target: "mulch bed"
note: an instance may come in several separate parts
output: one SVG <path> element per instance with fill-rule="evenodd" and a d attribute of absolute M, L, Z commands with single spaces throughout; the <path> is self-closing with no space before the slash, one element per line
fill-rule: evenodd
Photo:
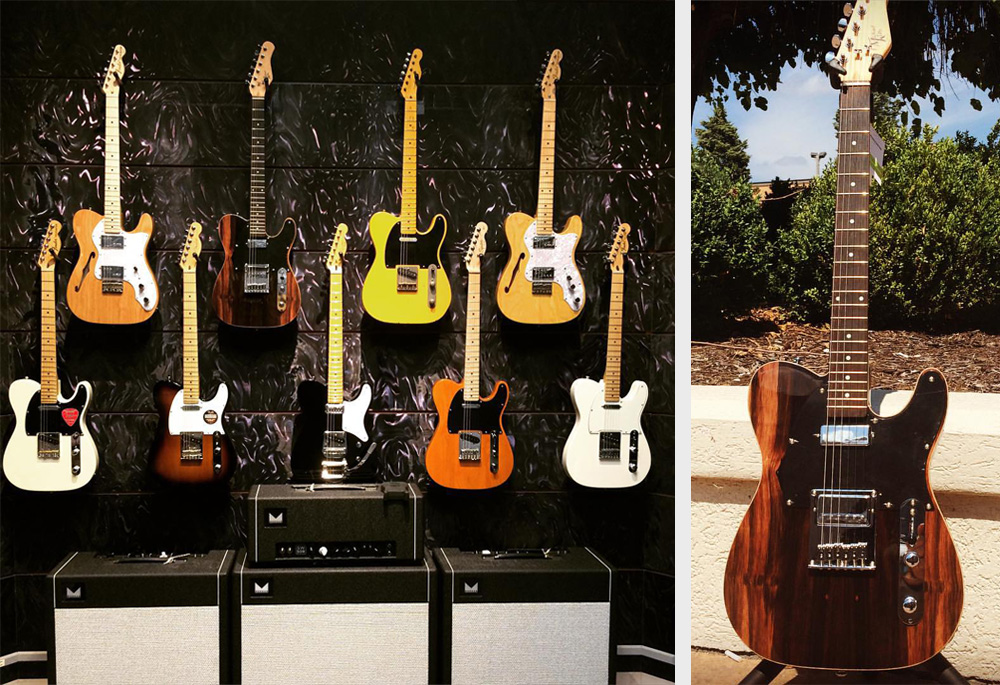
<path fill-rule="evenodd" d="M 925 368 L 934 367 L 942 372 L 948 383 L 949 391 L 1000 393 L 1000 335 L 971 331 L 940 335 L 907 331 L 881 330 L 869 333 L 869 352 L 872 388 L 912 389 L 918 375 Z M 747 319 L 735 322 L 728 336 L 713 336 L 713 341 L 692 341 L 692 385 L 746 385 L 760 364 L 776 360 L 796 362 L 819 373 L 825 373 L 828 365 L 828 327 L 785 322 L 777 310 L 759 310 Z"/>

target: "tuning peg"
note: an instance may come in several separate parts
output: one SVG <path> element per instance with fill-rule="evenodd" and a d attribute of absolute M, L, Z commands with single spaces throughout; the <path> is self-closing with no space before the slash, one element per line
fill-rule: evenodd
<path fill-rule="evenodd" d="M 825 63 L 835 72 L 839 74 L 846 74 L 846 69 L 839 61 L 833 52 L 827 52 L 824 57 Z"/>
<path fill-rule="evenodd" d="M 848 25 L 848 22 L 846 18 L 841 18 L 838 22 L 837 27 L 838 32 L 845 32 Z"/>
<path fill-rule="evenodd" d="M 879 54 L 873 55 L 871 63 L 869 68 L 870 72 L 874 72 L 876 68 L 878 68 L 883 61 L 883 56 Z"/>
<path fill-rule="evenodd" d="M 840 36 L 835 34 L 832 38 L 831 41 L 832 46 L 836 49 L 840 47 L 842 41 Z"/>
<path fill-rule="evenodd" d="M 853 13 L 853 5 L 849 2 L 844 5 L 843 12 L 846 17 L 850 17 Z"/>

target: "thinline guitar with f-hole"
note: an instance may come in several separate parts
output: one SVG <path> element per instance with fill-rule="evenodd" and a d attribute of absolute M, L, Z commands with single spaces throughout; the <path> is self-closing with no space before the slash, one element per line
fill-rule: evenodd
<path fill-rule="evenodd" d="M 929 482 L 929 459 L 943 427 L 947 403 L 946 381 L 936 368 L 921 372 L 909 404 L 893 417 L 876 415 L 869 402 L 868 307 L 871 70 L 889 53 L 890 41 L 885 0 L 858 0 L 851 10 L 846 35 L 829 64 L 841 81 L 829 369 L 825 377 L 784 361 L 761 366 L 749 384 L 749 412 L 764 461 L 760 483 L 730 550 L 724 581 L 725 604 L 733 628 L 749 648 L 767 660 L 793 666 L 845 670 L 903 669 L 930 659 L 948 643 L 957 626 L 963 602 L 962 578 L 956 550 Z"/>

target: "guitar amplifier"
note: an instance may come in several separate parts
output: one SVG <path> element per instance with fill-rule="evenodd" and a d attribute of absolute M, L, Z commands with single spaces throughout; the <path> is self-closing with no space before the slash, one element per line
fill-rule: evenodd
<path fill-rule="evenodd" d="M 387 482 L 367 485 L 345 484 L 318 484 L 314 485 L 284 484 L 255 485 L 248 496 L 249 522 L 248 551 L 252 565 L 311 561 L 340 562 L 378 562 L 406 561 L 419 564 L 423 559 L 425 526 L 422 492 L 410 482 Z"/>
<path fill-rule="evenodd" d="M 438 682 L 436 650 L 437 624 L 437 568 L 429 554 L 415 565 L 251 567 L 245 551 L 234 568 L 232 588 L 234 609 L 233 681 L 247 683 L 419 683 Z"/>
<path fill-rule="evenodd" d="M 49 682 L 74 683 L 229 683 L 229 581 L 236 554 L 231 550 L 219 550 L 201 554 L 162 556 L 107 556 L 89 552 L 71 552 L 48 576 L 53 604 L 49 635 Z"/>
<path fill-rule="evenodd" d="M 611 679 L 611 567 L 588 548 L 570 548 L 564 551 L 518 550 L 494 553 L 461 551 L 452 547 L 434 550 L 442 575 L 442 635 L 441 668 L 442 682 L 465 683 L 608 683 Z"/>

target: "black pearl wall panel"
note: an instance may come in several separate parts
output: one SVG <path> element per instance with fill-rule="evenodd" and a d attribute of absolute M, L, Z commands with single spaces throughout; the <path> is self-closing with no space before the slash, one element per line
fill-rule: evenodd
<path fill-rule="evenodd" d="M 39 373 L 39 280 L 35 260 L 44 225 L 54 217 L 66 226 L 57 269 L 59 365 L 64 384 L 88 380 L 95 386 L 90 418 L 102 463 L 91 485 L 76 493 L 38 495 L 0 484 L 0 611 L 3 639 L 23 649 L 44 649 L 45 574 L 68 550 L 147 551 L 239 546 L 246 540 L 245 495 L 252 483 L 286 481 L 299 383 L 325 379 L 327 275 L 323 263 L 337 222 L 350 226 L 345 274 L 345 369 L 348 392 L 366 382 L 373 386 L 373 433 L 380 444 L 370 463 L 371 477 L 418 482 L 427 491 L 429 535 L 435 543 L 468 548 L 591 544 L 621 569 L 615 595 L 614 640 L 673 651 L 673 8 L 667 3 L 412 3 L 203 2 L 192 3 L 5 3 L 0 46 L 0 257 L 4 286 L 0 306 L 0 385 Z M 281 330 L 242 332 L 219 325 L 208 301 L 222 257 L 216 226 L 222 214 L 249 212 L 249 98 L 243 80 L 259 41 L 276 44 L 267 111 L 268 213 L 272 227 L 287 215 L 299 223 L 293 258 L 303 306 L 297 322 Z M 155 220 L 150 256 L 161 290 L 161 305 L 149 322 L 128 328 L 93 326 L 72 318 L 63 297 L 79 249 L 71 234 L 72 214 L 82 208 L 103 211 L 104 101 L 99 82 L 115 43 L 127 47 L 121 102 L 122 203 L 127 228 L 145 211 Z M 513 324 L 500 317 L 492 291 L 506 255 L 501 225 L 510 212 L 536 209 L 541 102 L 534 84 L 547 49 L 564 51 L 558 94 L 555 218 L 558 224 L 578 213 L 585 223 L 578 259 L 589 297 L 581 317 L 569 325 L 540 329 Z M 456 298 L 439 324 L 413 329 L 381 325 L 362 314 L 359 289 L 373 252 L 365 228 L 373 212 L 399 210 L 403 111 L 397 78 L 408 50 L 425 51 L 419 96 L 418 219 L 423 226 L 439 211 L 449 219 L 445 261 Z M 506 378 L 512 391 L 505 424 L 514 444 L 515 468 L 509 483 L 492 493 L 454 493 L 437 488 L 427 477 L 422 458 L 434 426 L 430 388 L 441 377 L 462 377 L 466 279 L 461 256 L 473 227 L 481 219 L 489 225 L 483 268 L 483 383 Z M 586 491 L 569 482 L 560 466 L 561 447 L 574 421 L 568 388 L 577 377 L 603 375 L 610 283 L 604 257 L 614 230 L 623 220 L 632 224 L 625 290 L 623 388 L 640 378 L 651 386 L 644 423 L 653 453 L 653 469 L 643 486 L 627 492 Z M 231 391 L 226 427 L 236 445 L 239 461 L 229 488 L 195 493 L 171 490 L 152 479 L 146 462 L 156 426 L 151 390 L 155 380 L 181 376 L 181 277 L 177 262 L 186 227 L 194 219 L 206 227 L 198 277 L 202 383 L 205 394 L 224 381 Z M 0 429 L 6 437 L 14 423 L 5 391 L 0 400 Z"/>

